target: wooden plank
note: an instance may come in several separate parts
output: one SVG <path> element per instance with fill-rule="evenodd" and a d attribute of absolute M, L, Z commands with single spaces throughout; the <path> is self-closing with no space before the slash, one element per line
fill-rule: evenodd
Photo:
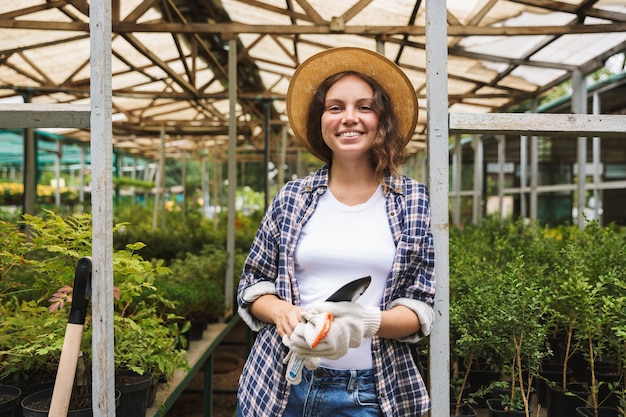
<path fill-rule="evenodd" d="M 300 34 L 331 34 L 337 32 L 345 34 L 368 35 L 390 35 L 399 34 L 417 36 L 424 36 L 426 31 L 424 26 L 414 25 L 398 26 L 356 25 L 345 26 L 338 30 L 328 22 L 322 21 L 312 25 L 282 25 L 246 24 L 237 22 L 227 23 L 137 23 L 124 21 L 113 25 L 112 29 L 114 33 L 187 33 L 198 34 L 205 33 L 238 34 L 244 33 L 255 34 L 295 35 Z M 497 27 L 485 26 L 449 26 L 447 35 L 460 37 L 467 36 L 524 36 L 605 33 L 620 33 L 626 31 L 626 23 L 618 23 L 530 26 L 501 26 Z M 0 19 L 0 28 L 84 32 L 88 32 L 88 24 L 81 22 L 71 22 Z M 305 20 L 313 20 L 315 16 L 310 16 Z"/>
<path fill-rule="evenodd" d="M 451 134 L 457 133 L 478 134 L 514 134 L 534 136 L 567 137 L 591 137 L 596 136 L 606 138 L 626 138 L 626 115 L 559 114 L 500 113 L 487 113 L 483 114 L 467 113 L 450 113 L 449 118 L 449 130 Z"/>
<path fill-rule="evenodd" d="M 0 103 L 0 128 L 89 128 L 90 124 L 90 105 L 78 105 L 55 103 Z"/>

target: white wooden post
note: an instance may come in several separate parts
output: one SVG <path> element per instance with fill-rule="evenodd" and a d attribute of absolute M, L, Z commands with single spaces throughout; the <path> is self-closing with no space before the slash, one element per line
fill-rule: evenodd
<path fill-rule="evenodd" d="M 578 169 L 577 196 L 577 200 L 578 212 L 576 221 L 580 229 L 585 227 L 585 220 L 583 215 L 586 204 L 585 191 L 586 193 L 586 179 L 587 139 L 586 135 L 577 137 L 577 165 Z M 573 71 L 572 82 L 573 89 L 572 98 L 572 109 L 575 114 L 587 114 L 587 92 L 585 79 L 580 70 Z"/>
<path fill-rule="evenodd" d="M 115 401 L 113 299 L 112 232 L 112 152 L 111 49 L 111 0 L 103 0 L 90 3 L 90 46 L 91 50 L 90 65 L 91 76 L 90 85 L 91 117 L 92 209 L 92 251 L 93 273 L 92 277 L 93 357 L 93 417 L 115 417 Z"/>
<path fill-rule="evenodd" d="M 236 110 L 237 88 L 237 40 L 234 38 L 228 41 L 229 49 L 228 59 L 229 93 L 230 110 L 229 121 L 228 171 L 228 191 L 227 246 L 228 260 L 225 281 L 225 310 L 229 316 L 233 311 L 234 269 L 235 243 L 235 230 L 234 232 L 236 209 L 235 211 L 237 179 L 236 158 L 237 123 Z"/>
<path fill-rule="evenodd" d="M 428 182 L 431 204 L 431 224 L 435 247 L 436 257 L 435 273 L 436 279 L 435 320 L 430 339 L 429 355 L 430 359 L 429 370 L 430 390 L 432 402 L 431 417 L 444 417 L 449 416 L 450 395 L 449 390 L 450 347 L 449 334 L 449 241 L 448 194 L 449 190 L 448 167 L 449 162 L 448 139 L 448 95 L 447 72 L 447 42 L 446 1 L 436 0 L 426 0 L 426 64 L 428 108 L 427 121 L 428 130 L 427 134 L 429 163 L 428 170 Z"/>

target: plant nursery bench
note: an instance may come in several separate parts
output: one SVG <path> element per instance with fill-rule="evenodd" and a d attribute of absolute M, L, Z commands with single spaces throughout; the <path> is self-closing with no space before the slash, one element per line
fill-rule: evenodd
<path fill-rule="evenodd" d="M 203 416 L 208 417 L 212 416 L 213 390 L 213 383 L 214 351 L 239 321 L 238 315 L 234 315 L 227 322 L 211 324 L 205 329 L 201 340 L 194 340 L 187 351 L 187 356 L 190 369 L 186 371 L 178 369 L 171 380 L 163 384 L 158 384 L 156 396 L 153 406 L 147 409 L 146 417 L 161 417 L 165 415 L 200 370 L 204 369 L 203 396 Z"/>

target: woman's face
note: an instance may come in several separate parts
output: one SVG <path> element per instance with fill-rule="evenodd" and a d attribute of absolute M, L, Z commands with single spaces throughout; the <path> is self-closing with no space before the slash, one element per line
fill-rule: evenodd
<path fill-rule="evenodd" d="M 343 157 L 353 158 L 358 157 L 367 157 L 369 151 L 376 135 L 379 117 L 372 107 L 374 93 L 369 84 L 357 76 L 349 75 L 338 80 L 328 91 L 326 95 L 324 110 L 321 119 L 321 128 L 324 141 L 333 153 L 333 160 Z"/>

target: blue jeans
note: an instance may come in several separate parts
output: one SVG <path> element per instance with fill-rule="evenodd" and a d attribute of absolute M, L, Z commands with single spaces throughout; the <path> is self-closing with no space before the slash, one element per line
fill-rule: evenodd
<path fill-rule="evenodd" d="M 282 417 L 381 417 L 382 413 L 379 406 L 377 397 L 373 370 L 337 370 L 320 367 L 312 372 L 303 368 L 302 381 L 299 385 L 291 385 L 287 407 Z"/>

